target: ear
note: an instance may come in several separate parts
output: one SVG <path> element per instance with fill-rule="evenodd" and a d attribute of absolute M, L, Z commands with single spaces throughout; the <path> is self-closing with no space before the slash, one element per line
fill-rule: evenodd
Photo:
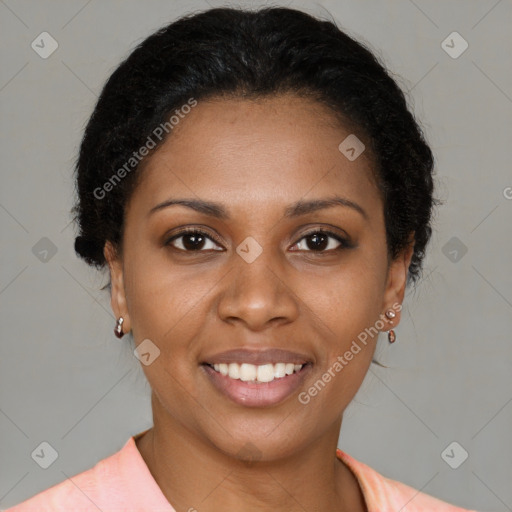
<path fill-rule="evenodd" d="M 122 317 L 123 319 L 122 329 L 125 334 L 129 332 L 131 328 L 130 318 L 128 312 L 124 284 L 124 280 L 122 260 L 120 258 L 111 242 L 107 241 L 104 247 L 104 255 L 109 267 L 111 284 L 111 306 L 116 318 Z"/>
<path fill-rule="evenodd" d="M 404 298 L 407 281 L 408 271 L 414 250 L 414 233 L 411 233 L 408 244 L 395 259 L 391 261 L 388 272 L 382 307 L 383 312 L 389 309 L 394 309 L 396 316 L 392 321 L 389 328 L 395 327 L 399 324 L 401 316 L 402 304 Z"/>

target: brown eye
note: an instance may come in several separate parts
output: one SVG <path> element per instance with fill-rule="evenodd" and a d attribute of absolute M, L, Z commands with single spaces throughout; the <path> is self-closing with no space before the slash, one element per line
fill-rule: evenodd
<path fill-rule="evenodd" d="M 296 250 L 304 250 L 314 252 L 324 252 L 340 250 L 342 249 L 351 247 L 351 244 L 344 238 L 332 232 L 324 230 L 317 230 L 304 235 L 296 245 L 303 245 Z M 301 242 L 306 239 L 306 242 Z"/>
<path fill-rule="evenodd" d="M 224 249 L 215 249 L 214 247 L 217 243 L 212 236 L 205 232 L 197 229 L 184 229 L 170 238 L 165 244 L 173 247 L 178 250 L 186 252 L 200 252 L 208 250 L 218 250 L 222 251 Z M 174 244 L 175 241 L 179 241 L 178 244 Z"/>

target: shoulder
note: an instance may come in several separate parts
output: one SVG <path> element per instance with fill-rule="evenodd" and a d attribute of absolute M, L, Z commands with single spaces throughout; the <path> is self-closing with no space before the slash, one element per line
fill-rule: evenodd
<path fill-rule="evenodd" d="M 120 492 L 123 484 L 120 478 L 118 469 L 121 460 L 125 460 L 131 439 L 125 443 L 121 450 L 101 460 L 93 467 L 83 472 L 73 476 L 43 491 L 15 506 L 5 510 L 5 512 L 54 512 L 68 510 L 79 512 L 96 512 L 104 506 L 108 507 L 113 503 L 118 504 L 117 492 Z"/>
<path fill-rule="evenodd" d="M 368 508 L 368 512 L 384 512 L 390 510 L 401 510 L 405 512 L 425 512 L 434 510 L 438 512 L 477 512 L 473 510 L 465 509 L 449 503 L 417 490 L 405 484 L 385 477 L 370 467 L 352 457 L 338 448 L 336 453 L 339 459 L 343 461 L 353 472 L 361 486 Z"/>

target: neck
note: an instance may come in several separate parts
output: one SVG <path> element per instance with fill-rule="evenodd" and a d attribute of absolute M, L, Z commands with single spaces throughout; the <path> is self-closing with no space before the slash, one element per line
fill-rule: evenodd
<path fill-rule="evenodd" d="M 366 508 L 360 487 L 350 469 L 335 454 L 341 423 L 341 416 L 326 434 L 311 444 L 287 456 L 275 459 L 263 457 L 255 447 L 247 446 L 239 452 L 244 461 L 223 452 L 210 442 L 173 419 L 158 403 L 152 395 L 154 427 L 136 441 L 137 447 L 163 494 L 176 510 L 211 512 L 221 510 L 243 510 L 247 512 L 267 511 L 271 508 L 285 512 L 312 510 L 336 510 L 342 512 L 366 512 Z"/>

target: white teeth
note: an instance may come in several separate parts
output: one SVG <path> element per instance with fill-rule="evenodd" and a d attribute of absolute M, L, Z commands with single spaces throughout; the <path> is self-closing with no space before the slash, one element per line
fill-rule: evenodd
<path fill-rule="evenodd" d="M 253 365 L 244 363 L 240 365 L 240 380 L 245 381 L 255 380 L 257 375 L 257 369 L 255 365 Z"/>
<path fill-rule="evenodd" d="M 254 365 L 246 363 L 241 364 L 235 363 L 225 364 L 227 363 L 213 364 L 214 370 L 225 376 L 228 376 L 232 379 L 246 381 L 270 382 L 276 379 L 284 377 L 300 371 L 304 365 L 289 363 L 282 363 L 258 365 Z"/>
<path fill-rule="evenodd" d="M 274 377 L 279 378 L 281 378 L 285 376 L 286 374 L 285 370 L 286 364 L 284 363 L 278 363 L 274 365 Z"/>
<path fill-rule="evenodd" d="M 272 364 L 265 364 L 267 365 L 262 365 L 257 367 L 257 380 L 260 382 L 269 382 L 273 380 L 274 380 L 274 368 Z"/>
<path fill-rule="evenodd" d="M 239 379 L 240 377 L 240 372 L 239 365 L 235 363 L 233 363 L 228 365 L 228 374 L 230 378 L 235 379 Z"/>

